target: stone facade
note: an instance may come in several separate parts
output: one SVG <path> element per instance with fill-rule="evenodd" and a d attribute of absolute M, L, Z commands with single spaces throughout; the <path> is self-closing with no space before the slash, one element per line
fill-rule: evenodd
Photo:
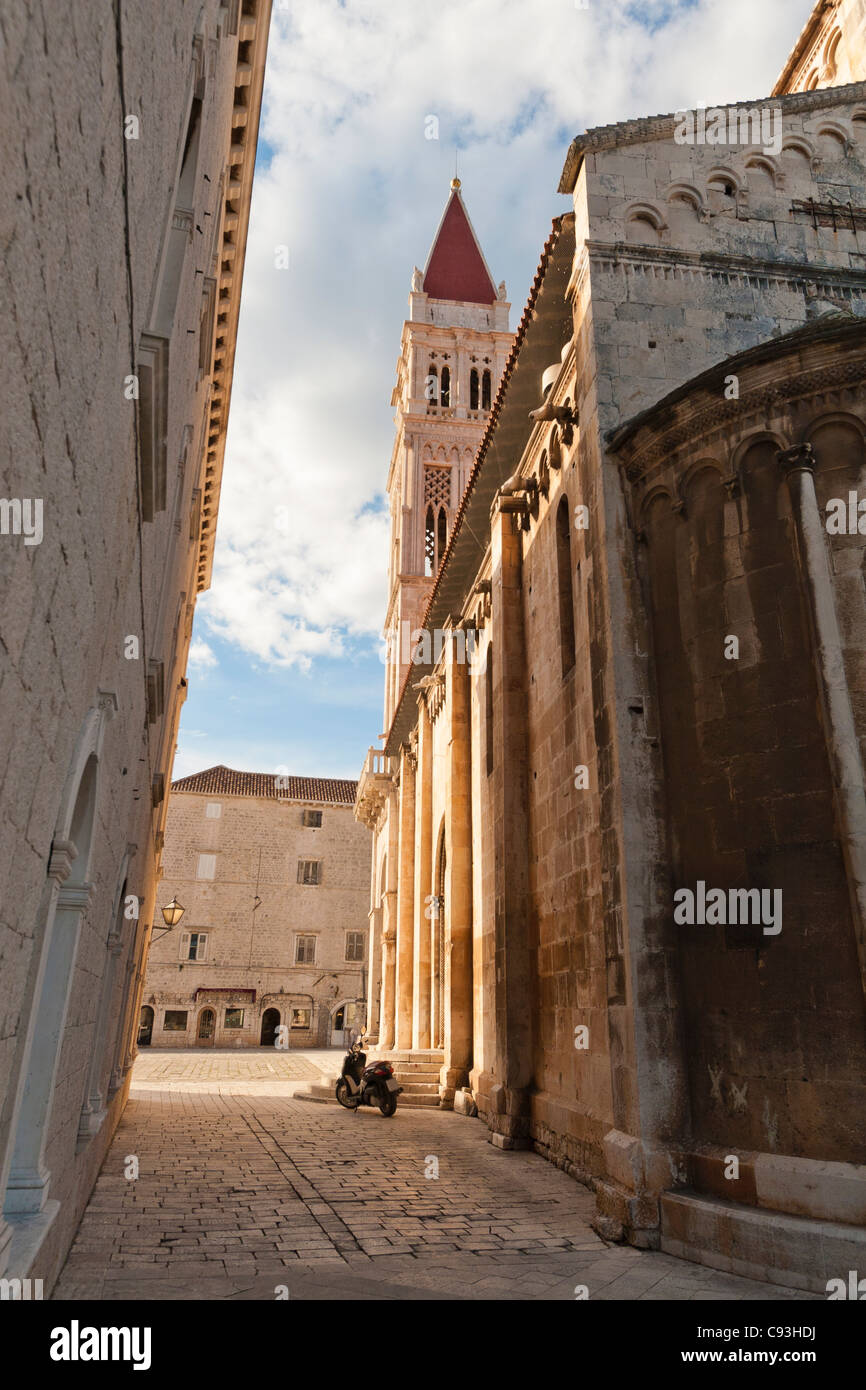
<path fill-rule="evenodd" d="M 365 1020 L 370 859 L 370 833 L 353 818 L 355 782 L 238 773 L 220 767 L 182 779 L 172 786 L 158 902 L 178 901 L 186 910 L 177 928 L 154 935 L 144 988 L 139 1043 L 161 1047 L 339 1047 Z"/>
<path fill-rule="evenodd" d="M 447 635 L 441 651 L 407 671 L 382 750 L 367 760 L 356 811 L 374 823 L 395 872 L 383 895 L 381 1044 L 439 1055 L 441 1105 L 468 1086 L 497 1147 L 533 1147 L 594 1188 L 603 1233 L 752 1276 L 817 1290 L 866 1258 L 864 987 L 866 983 L 866 794 L 864 784 L 866 595 L 856 508 L 866 486 L 866 82 L 774 96 L 776 150 L 750 137 L 736 107 L 715 114 L 733 141 L 686 140 L 676 115 L 589 130 L 569 148 L 559 191 L 573 194 L 573 212 L 555 220 L 420 626 Z M 856 522 L 838 535 L 826 520 L 852 494 Z"/>
<path fill-rule="evenodd" d="M 79 0 L 66 6 L 8 6 L 2 17 L 2 107 L 9 183 L 2 216 L 4 314 L 0 326 L 3 397 L 0 662 L 0 873 L 4 887 L 0 913 L 0 1180 L 5 1216 L 0 1221 L 0 1273 L 53 1281 L 125 1105 L 145 961 L 195 600 L 209 583 L 270 12 L 270 0 L 207 0 L 192 6 L 93 5 Z"/>

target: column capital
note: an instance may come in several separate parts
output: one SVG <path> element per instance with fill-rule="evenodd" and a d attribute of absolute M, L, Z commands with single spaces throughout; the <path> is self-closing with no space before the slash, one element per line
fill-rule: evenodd
<path fill-rule="evenodd" d="M 777 459 L 779 464 L 786 476 L 793 472 L 800 471 L 814 472 L 817 465 L 817 460 L 811 443 L 803 443 L 784 450 L 777 451 Z"/>

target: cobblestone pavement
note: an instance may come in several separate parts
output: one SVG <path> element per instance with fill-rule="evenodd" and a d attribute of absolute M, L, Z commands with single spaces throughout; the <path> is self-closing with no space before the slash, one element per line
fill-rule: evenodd
<path fill-rule="evenodd" d="M 605 1244 L 589 1227 L 595 1201 L 587 1190 L 534 1153 L 505 1153 L 488 1144 L 483 1123 L 440 1110 L 400 1108 L 391 1120 L 372 1110 L 353 1112 L 293 1099 L 292 1091 L 311 1078 L 333 1075 L 340 1063 L 336 1052 L 288 1054 L 263 1049 L 249 1052 L 147 1052 L 137 1059 L 130 1099 L 53 1296 L 57 1299 L 431 1299 L 574 1299 L 578 1285 L 585 1285 L 590 1299 L 656 1300 L 806 1299 L 812 1296 L 712 1271 L 666 1255 Z M 132 1156 L 138 1159 L 139 1177 L 126 1179 Z"/>

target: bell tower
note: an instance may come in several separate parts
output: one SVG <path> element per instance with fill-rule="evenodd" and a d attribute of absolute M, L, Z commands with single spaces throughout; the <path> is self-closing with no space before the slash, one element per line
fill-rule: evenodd
<path fill-rule="evenodd" d="M 484 431 L 513 339 L 508 325 L 509 309 L 504 281 L 496 288 L 462 199 L 460 179 L 455 178 L 423 272 L 414 269 L 391 403 L 395 408 L 395 435 L 387 486 L 390 508 L 389 594 L 384 633 L 388 646 L 385 691 L 385 731 L 390 727 L 411 656 L 411 634 L 419 625 Z"/>

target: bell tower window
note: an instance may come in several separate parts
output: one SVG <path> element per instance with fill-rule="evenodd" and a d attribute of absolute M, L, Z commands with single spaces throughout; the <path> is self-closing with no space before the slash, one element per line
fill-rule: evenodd
<path fill-rule="evenodd" d="M 477 369 L 472 368 L 470 372 L 470 410 L 476 410 L 479 408 L 479 375 Z"/>
<path fill-rule="evenodd" d="M 435 554 L 435 533 L 434 512 L 432 506 L 428 506 L 426 515 L 425 530 L 425 576 L 430 577 L 434 574 Z"/>
<path fill-rule="evenodd" d="M 433 363 L 430 362 L 425 382 L 425 395 L 428 405 L 437 405 L 439 397 L 439 386 L 437 369 Z"/>
<path fill-rule="evenodd" d="M 489 369 L 485 369 L 483 373 L 482 382 L 482 391 L 481 408 L 484 410 L 490 410 L 491 406 L 491 374 Z"/>
<path fill-rule="evenodd" d="M 443 366 L 441 374 L 441 380 L 440 403 L 444 408 L 450 406 L 450 370 L 448 366 Z"/>

